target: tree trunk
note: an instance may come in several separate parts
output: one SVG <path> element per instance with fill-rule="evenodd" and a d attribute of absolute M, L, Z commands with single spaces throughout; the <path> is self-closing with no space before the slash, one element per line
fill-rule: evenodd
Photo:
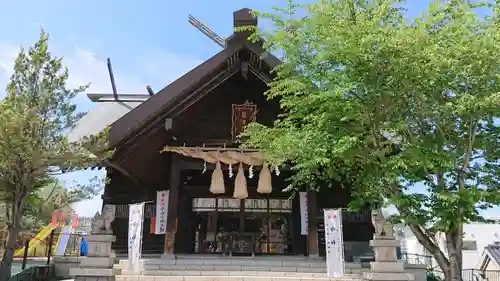
<path fill-rule="evenodd" d="M 446 244 L 448 252 L 450 266 L 449 271 L 450 269 L 450 281 L 458 281 L 462 280 L 461 271 L 462 266 L 461 263 L 461 255 L 462 247 L 460 247 L 461 243 L 461 240 L 457 243 L 459 239 L 462 239 L 462 234 L 455 230 L 446 233 Z"/>
<path fill-rule="evenodd" d="M 10 277 L 12 264 L 12 260 L 14 259 L 14 252 L 16 249 L 16 245 L 17 239 L 19 236 L 20 229 L 21 231 L 19 220 L 21 218 L 20 214 L 13 214 L 13 224 L 8 228 L 9 234 L 7 237 L 7 243 L 6 243 L 1 263 L 0 264 L 0 281 L 8 281 Z"/>
<path fill-rule="evenodd" d="M 10 227 L 9 226 L 8 233 L 9 231 L 6 245 L 0 266 L 0 281 L 8 281 L 11 275 L 11 268 L 17 239 L 19 235 L 20 229 L 19 225 Z"/>
<path fill-rule="evenodd" d="M 16 196 L 11 207 L 11 222 L 8 228 L 8 236 L 7 241 L 2 260 L 0 264 L 0 281 L 8 281 L 10 277 L 11 273 L 12 261 L 13 261 L 17 238 L 18 238 L 21 228 L 21 223 L 22 217 L 24 210 L 24 206 L 26 199 L 28 195 L 25 188 L 21 188 L 17 190 L 22 190 L 17 198 Z"/>

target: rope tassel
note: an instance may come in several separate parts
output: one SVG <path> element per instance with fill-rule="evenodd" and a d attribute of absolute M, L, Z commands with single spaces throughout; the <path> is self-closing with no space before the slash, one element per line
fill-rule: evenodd
<path fill-rule="evenodd" d="M 272 191 L 272 181 L 271 172 L 268 167 L 267 163 L 264 163 L 260 172 L 259 177 L 257 189 L 257 192 L 263 194 L 270 194 Z"/>
<path fill-rule="evenodd" d="M 217 161 L 216 166 L 216 167 L 213 172 L 211 182 L 210 189 L 209 189 L 211 193 L 216 194 L 221 194 L 225 193 L 224 177 L 223 174 L 221 167 L 221 163 Z"/>
<path fill-rule="evenodd" d="M 233 197 L 237 199 L 246 199 L 248 196 L 247 183 L 244 172 L 243 165 L 241 162 L 239 165 L 238 172 L 235 179 L 235 185 Z"/>

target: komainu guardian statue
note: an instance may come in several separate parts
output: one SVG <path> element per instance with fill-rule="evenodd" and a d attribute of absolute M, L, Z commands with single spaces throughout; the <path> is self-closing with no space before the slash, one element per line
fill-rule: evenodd
<path fill-rule="evenodd" d="M 372 211 L 372 222 L 375 229 L 375 231 L 374 235 L 377 236 L 393 236 L 394 232 L 392 226 L 384 217 L 382 212 L 380 208 L 373 210 Z"/>
<path fill-rule="evenodd" d="M 105 205 L 103 208 L 102 214 L 101 215 L 98 211 L 95 215 L 93 219 L 92 224 L 91 234 L 112 234 L 113 232 L 111 227 L 111 223 L 112 223 L 115 217 L 115 206 L 113 205 Z"/>

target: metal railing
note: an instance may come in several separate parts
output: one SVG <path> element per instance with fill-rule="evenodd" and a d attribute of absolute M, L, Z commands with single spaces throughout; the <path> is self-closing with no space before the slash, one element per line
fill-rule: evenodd
<path fill-rule="evenodd" d="M 415 264 L 424 265 L 427 267 L 433 267 L 433 261 L 432 256 L 416 254 L 408 253 L 401 253 L 401 255 L 400 260 L 405 263 L 408 264 Z"/>
<path fill-rule="evenodd" d="M 487 281 L 485 280 L 492 281 L 500 281 L 500 270 L 487 270 L 483 271 L 476 269 L 464 269 L 462 272 L 462 279 L 465 281 Z"/>
<path fill-rule="evenodd" d="M 500 281 L 500 270 L 484 270 L 484 271 L 477 269 L 463 269 L 462 272 L 462 280 L 465 281 Z M 427 274 L 427 281 L 440 281 L 444 280 L 444 275 L 442 271 L 436 270 L 429 270 Z"/>

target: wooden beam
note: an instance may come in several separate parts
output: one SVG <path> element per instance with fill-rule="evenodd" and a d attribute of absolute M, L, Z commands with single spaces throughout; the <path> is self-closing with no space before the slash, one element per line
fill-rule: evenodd
<path fill-rule="evenodd" d="M 229 138 L 192 138 L 194 137 L 188 138 L 184 138 L 181 136 L 174 136 L 177 138 L 171 142 L 170 146 L 201 146 L 205 145 L 207 147 L 236 147 L 236 144 Z"/>
<path fill-rule="evenodd" d="M 148 99 L 151 96 L 144 94 L 118 94 L 118 98 L 119 100 L 118 102 L 142 102 Z M 88 93 L 87 96 L 92 102 L 101 102 L 105 101 L 110 102 L 117 102 L 114 98 L 114 95 L 109 93 Z"/>
<path fill-rule="evenodd" d="M 153 96 L 155 94 L 153 90 L 150 85 L 147 85 L 146 88 L 147 91 L 150 96 Z"/>
<path fill-rule="evenodd" d="M 112 167 L 113 168 L 127 177 L 137 184 L 139 183 L 143 183 L 140 179 L 122 167 L 121 166 L 120 164 L 108 158 L 103 157 L 103 160 L 100 161 L 108 167 Z M 103 156 L 101 155 L 100 155 L 101 157 Z"/>
<path fill-rule="evenodd" d="M 257 70 L 254 66 L 250 65 L 249 66 L 250 72 L 251 72 L 258 78 L 263 82 L 266 84 L 270 83 L 273 80 L 265 74 L 259 70 Z"/>
<path fill-rule="evenodd" d="M 199 21 L 191 15 L 188 15 L 188 22 L 193 25 L 193 26 L 199 30 L 217 44 L 221 47 L 224 48 L 226 47 L 226 39 L 218 35 L 205 25 Z"/>
<path fill-rule="evenodd" d="M 180 178 L 179 155 L 172 155 L 170 165 L 169 191 L 169 197 L 167 218 L 167 222 L 165 238 L 164 245 L 164 256 L 170 256 L 174 254 L 175 236 L 177 231 L 178 205 L 179 198 Z"/>
<path fill-rule="evenodd" d="M 142 182 L 139 178 L 135 176 L 120 166 L 119 164 L 107 159 L 105 159 L 104 162 L 109 166 L 113 168 L 121 173 L 130 179 L 136 184 L 138 184 Z"/>
<path fill-rule="evenodd" d="M 109 74 L 112 88 L 115 101 L 118 101 L 118 93 L 116 87 L 114 76 L 111 63 L 109 56 L 107 59 L 107 63 L 108 69 Z"/>
<path fill-rule="evenodd" d="M 185 157 L 181 157 L 180 164 L 181 169 L 184 170 L 200 170 L 200 171 L 204 169 L 204 161 L 201 159 L 191 158 Z M 214 170 L 215 168 L 215 164 L 207 163 L 206 165 L 206 169 L 209 170 Z M 286 167 L 279 167 L 279 172 L 290 171 L 290 168 Z M 258 173 L 261 169 L 262 166 L 254 166 L 254 171 L 258 176 Z M 225 164 L 221 165 L 222 170 L 229 170 L 229 166 Z M 235 174 L 236 174 L 238 167 L 237 165 L 233 165 L 233 170 Z M 246 165 L 243 165 L 244 170 L 248 170 L 250 166 Z"/>
<path fill-rule="evenodd" d="M 316 197 L 317 193 L 315 191 L 309 190 L 307 192 L 308 224 L 308 256 L 311 258 L 319 258 L 318 240 L 317 221 L 317 202 Z"/>

